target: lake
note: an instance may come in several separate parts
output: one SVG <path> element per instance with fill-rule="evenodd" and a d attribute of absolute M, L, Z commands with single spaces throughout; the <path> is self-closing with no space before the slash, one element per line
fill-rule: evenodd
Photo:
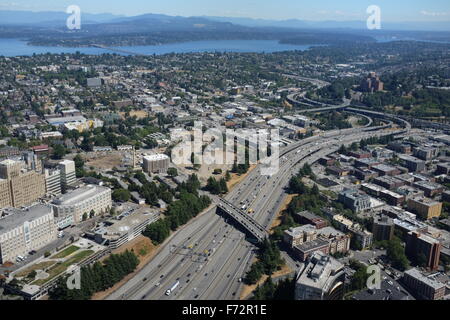
<path fill-rule="evenodd" d="M 159 55 L 171 53 L 211 52 L 242 52 L 269 53 L 283 51 L 301 50 L 302 51 L 309 49 L 312 45 L 298 45 L 282 44 L 275 40 L 216 40 L 212 41 L 196 41 L 180 43 L 175 43 L 159 45 L 121 47 L 117 49 L 138 54 L 143 54 L 150 55 L 154 54 Z M 29 56 L 35 54 L 40 54 L 51 53 L 55 54 L 80 52 L 86 54 L 92 54 L 96 55 L 116 52 L 111 50 L 93 47 L 81 48 L 62 47 L 32 46 L 27 44 L 27 42 L 19 39 L 0 39 L 0 56 Z M 115 53 L 126 55 L 127 53 L 118 51 Z"/>

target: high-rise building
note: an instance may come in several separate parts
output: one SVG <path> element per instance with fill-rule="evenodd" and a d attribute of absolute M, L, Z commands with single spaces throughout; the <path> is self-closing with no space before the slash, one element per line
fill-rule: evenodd
<path fill-rule="evenodd" d="M 299 274 L 296 281 L 295 288 L 295 300 L 338 300 L 342 299 L 344 290 L 344 282 L 345 278 L 344 265 L 335 259 L 317 250 L 310 258 L 307 264 Z"/>
<path fill-rule="evenodd" d="M 156 155 L 152 155 L 143 157 L 143 168 L 145 172 L 150 173 L 163 173 L 167 172 L 169 166 L 170 160 L 170 159 L 167 155 L 163 154 L 154 154 Z"/>
<path fill-rule="evenodd" d="M 75 162 L 70 160 L 64 160 L 58 164 L 58 169 L 60 170 L 61 178 L 61 183 L 62 187 L 66 188 L 72 186 L 76 183 L 76 177 Z"/>
<path fill-rule="evenodd" d="M 394 235 L 394 231 L 395 227 L 394 220 L 386 216 L 380 216 L 382 217 L 377 217 L 374 219 L 372 231 L 375 240 L 377 241 L 392 240 L 392 239 Z"/>
<path fill-rule="evenodd" d="M 20 175 L 21 171 L 22 170 L 24 166 L 22 162 L 9 159 L 8 159 L 1 162 L 0 163 L 0 178 L 5 179 L 11 179 Z"/>
<path fill-rule="evenodd" d="M 61 173 L 59 169 L 49 170 L 51 169 L 45 169 L 45 176 L 46 194 L 49 195 L 53 195 L 57 196 L 61 194 Z"/>
<path fill-rule="evenodd" d="M 24 167 L 24 163 L 19 161 L 9 160 L 0 161 L 0 204 L 4 207 L 18 207 L 31 204 L 44 195 L 45 195 L 45 180 L 44 175 L 35 171 L 27 171 Z"/>
<path fill-rule="evenodd" d="M 24 160 L 28 169 L 29 170 L 33 170 L 39 173 L 42 173 L 42 161 L 43 160 L 39 159 L 38 155 L 31 151 L 24 154 Z"/>
<path fill-rule="evenodd" d="M 375 72 L 371 72 L 361 83 L 361 87 L 362 91 L 367 92 L 374 92 L 381 91 L 385 88 L 383 83 L 376 74 Z"/>
<path fill-rule="evenodd" d="M 423 266 L 431 270 L 437 270 L 439 265 L 440 253 L 442 245 L 439 240 L 433 238 L 420 232 L 413 231 L 408 233 L 406 239 L 406 243 L 405 252 L 410 258 L 418 263 L 423 264 Z"/>
<path fill-rule="evenodd" d="M 56 226 L 54 222 L 52 207 L 40 204 L 23 210 L 15 209 L 10 209 L 6 210 L 8 215 L 0 220 L 0 264 L 9 261 L 14 263 L 18 256 L 26 256 L 31 250 L 39 250 L 57 238 Z"/>

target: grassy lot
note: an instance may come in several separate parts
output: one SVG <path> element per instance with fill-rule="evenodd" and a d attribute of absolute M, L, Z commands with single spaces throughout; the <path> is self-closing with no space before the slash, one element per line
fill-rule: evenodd
<path fill-rule="evenodd" d="M 80 249 L 80 247 L 73 245 L 72 245 L 68 247 L 67 248 L 51 257 L 50 259 L 61 259 L 66 257 Z"/>
<path fill-rule="evenodd" d="M 336 199 L 338 198 L 338 195 L 334 192 L 330 190 L 321 190 L 321 194 L 322 193 L 326 195 L 335 200 Z"/>
<path fill-rule="evenodd" d="M 86 258 L 94 253 L 94 251 L 92 250 L 84 250 L 82 251 L 77 253 L 70 258 L 63 262 L 57 264 L 48 270 L 49 276 L 48 278 L 44 279 L 40 279 L 32 283 L 35 285 L 42 285 L 47 282 L 54 278 L 60 274 L 66 271 L 68 267 L 74 264 L 76 264 L 82 261 Z"/>
<path fill-rule="evenodd" d="M 37 270 L 43 270 L 55 264 L 57 262 L 51 261 L 46 261 L 44 262 L 38 263 L 30 267 L 25 269 L 17 274 L 16 276 L 19 277 L 23 277 L 27 276 L 30 272 Z"/>

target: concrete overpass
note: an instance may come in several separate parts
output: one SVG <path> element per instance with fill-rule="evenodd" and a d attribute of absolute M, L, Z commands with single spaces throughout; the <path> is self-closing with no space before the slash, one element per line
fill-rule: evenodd
<path fill-rule="evenodd" d="M 268 237 L 268 233 L 264 227 L 262 226 L 248 214 L 237 207 L 230 202 L 222 198 L 217 198 L 218 200 L 217 207 L 223 212 L 227 214 L 231 217 L 237 222 L 247 231 L 256 238 L 260 242 L 264 240 L 264 239 Z"/>

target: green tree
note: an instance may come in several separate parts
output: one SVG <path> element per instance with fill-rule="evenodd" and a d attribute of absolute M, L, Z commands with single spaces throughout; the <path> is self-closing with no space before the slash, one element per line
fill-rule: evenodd
<path fill-rule="evenodd" d="M 130 200 L 131 196 L 130 192 L 128 190 L 124 189 L 115 189 L 112 194 L 112 198 L 116 201 L 122 202 L 126 202 Z"/>
<path fill-rule="evenodd" d="M 394 240 L 388 241 L 387 246 L 387 250 L 386 255 L 388 259 L 392 262 L 393 267 L 398 269 L 402 271 L 406 270 L 409 266 L 409 262 L 405 254 L 405 250 L 401 243 L 400 239 L 396 238 L 392 239 Z"/>
<path fill-rule="evenodd" d="M 178 172 L 176 168 L 168 168 L 167 173 L 168 175 L 172 177 L 176 177 L 178 176 Z"/>
<path fill-rule="evenodd" d="M 62 159 L 66 154 L 66 150 L 64 146 L 60 144 L 56 144 L 53 148 L 53 159 L 58 160 Z"/>

